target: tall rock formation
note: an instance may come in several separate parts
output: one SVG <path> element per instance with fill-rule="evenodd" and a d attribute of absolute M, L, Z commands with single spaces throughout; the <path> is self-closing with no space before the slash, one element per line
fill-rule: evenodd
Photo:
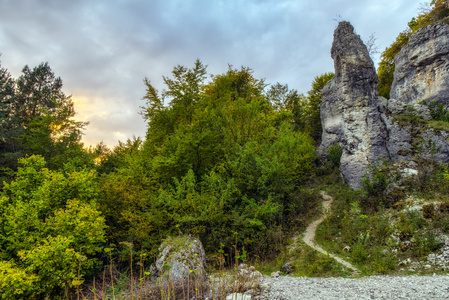
<path fill-rule="evenodd" d="M 395 56 L 395 66 L 394 79 L 391 90 L 390 97 L 407 104 L 420 102 L 422 100 L 438 100 L 449 105 L 449 25 L 442 23 L 436 23 L 420 29 L 412 35 L 407 45 L 403 47 L 399 53 Z"/>
<path fill-rule="evenodd" d="M 335 76 L 322 90 L 321 118 L 323 127 L 322 143 L 318 151 L 322 156 L 326 156 L 330 145 L 337 143 L 343 148 L 340 171 L 343 178 L 354 189 L 361 187 L 361 178 L 370 172 L 370 165 L 382 162 L 382 158 L 387 158 L 397 162 L 405 161 L 407 165 L 417 164 L 412 161 L 449 162 L 449 129 L 433 121 L 429 103 L 436 99 L 448 109 L 449 105 L 449 25 L 441 22 L 424 27 L 411 36 L 409 42 L 395 57 L 396 66 L 390 100 L 378 96 L 377 75 L 366 47 L 348 22 L 341 22 L 335 31 L 331 54 L 334 60 Z"/>
<path fill-rule="evenodd" d="M 378 80 L 376 71 L 367 49 L 358 35 L 354 33 L 354 29 L 349 22 L 340 22 L 334 33 L 334 38 L 331 51 L 331 55 L 334 61 L 335 75 L 324 88 L 322 92 L 321 119 L 323 128 L 322 143 L 317 151 L 325 157 L 331 144 L 339 143 L 343 151 L 340 170 L 342 176 L 352 189 L 361 187 L 361 180 L 370 170 L 370 166 L 389 156 L 386 146 L 386 127 L 381 118 L 378 101 Z"/>

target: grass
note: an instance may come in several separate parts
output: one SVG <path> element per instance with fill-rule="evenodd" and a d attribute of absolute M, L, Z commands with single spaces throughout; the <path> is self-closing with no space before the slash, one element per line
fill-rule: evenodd
<path fill-rule="evenodd" d="M 352 271 L 338 263 L 332 258 L 316 251 L 301 241 L 298 246 L 291 254 L 289 261 L 293 267 L 293 271 L 290 275 L 296 276 L 319 277 L 347 277 L 352 275 Z"/>
<path fill-rule="evenodd" d="M 132 277 L 127 271 L 121 272 L 115 268 L 113 270 L 113 277 L 106 276 L 102 278 L 97 278 L 91 283 L 84 285 L 79 295 L 74 295 L 73 299 L 137 299 L 189 299 L 193 298 L 198 299 L 203 299 L 211 294 L 212 299 L 222 299 L 227 295 L 231 293 L 243 292 L 250 289 L 259 289 L 260 283 L 260 278 L 251 278 L 242 276 L 237 268 L 222 269 L 211 272 L 207 282 L 199 282 L 195 276 L 191 276 L 183 281 L 174 282 L 171 280 L 167 281 L 151 282 L 147 277 L 143 277 L 138 280 Z M 133 275 L 137 278 L 137 273 Z M 97 284 L 95 288 L 95 281 Z"/>
<path fill-rule="evenodd" d="M 437 251 L 442 242 L 438 237 L 438 232 L 449 233 L 449 202 L 447 178 L 449 173 L 442 168 L 424 181 L 418 184 L 412 180 L 405 183 L 408 198 L 397 201 L 394 205 L 383 207 L 382 197 L 377 198 L 372 194 L 368 201 L 365 191 L 352 191 L 340 180 L 338 171 L 327 172 L 310 180 L 304 188 L 316 196 L 322 189 L 334 198 L 332 209 L 333 214 L 318 227 L 316 239 L 317 243 L 329 252 L 333 253 L 354 264 L 362 272 L 362 276 L 378 274 L 428 274 L 440 272 L 434 269 L 427 270 L 423 266 L 427 254 Z M 191 299 L 193 294 L 199 299 L 211 290 L 216 300 L 233 292 L 242 292 L 251 288 L 260 287 L 256 282 L 246 281 L 239 275 L 238 261 L 231 263 L 231 267 L 225 269 L 223 252 L 215 255 L 213 267 L 208 270 L 209 280 L 206 284 L 198 282 L 193 277 L 187 282 L 156 284 L 150 282 L 141 260 L 137 263 L 130 261 L 130 268 L 120 272 L 112 263 L 107 267 L 104 273 L 95 279 L 95 283 L 84 284 L 76 299 Z M 352 271 L 344 267 L 331 258 L 316 251 L 305 244 L 298 237 L 295 248 L 290 252 L 286 244 L 276 247 L 281 247 L 280 254 L 269 260 L 252 259 L 251 263 L 257 266 L 258 270 L 266 275 L 279 270 L 288 261 L 292 266 L 292 276 L 329 277 L 347 277 L 352 275 Z M 301 231 L 320 214 L 320 207 L 314 204 L 297 228 Z M 409 259 L 419 267 L 414 271 L 404 268 L 398 263 Z M 181 237 L 170 240 L 178 245 L 184 244 L 185 238 Z M 365 209 L 362 205 L 369 203 L 377 206 L 371 209 Z M 422 206 L 422 210 L 411 209 L 418 204 Z M 130 275 L 131 266 L 135 264 L 133 276 Z M 283 240 L 289 240 L 286 235 Z M 243 257 L 236 251 L 238 257 Z"/>
<path fill-rule="evenodd" d="M 292 273 L 289 275 L 296 276 L 319 277 L 339 277 L 337 276 L 347 277 L 352 275 L 352 271 L 343 266 L 328 256 L 320 253 L 316 251 L 304 243 L 297 233 L 297 239 L 291 242 L 295 246 L 291 248 L 286 247 L 276 258 L 269 261 L 265 261 L 261 263 L 260 269 L 262 273 L 269 275 L 273 272 L 279 271 L 284 264 L 288 262 L 292 264 Z M 343 184 L 339 176 L 338 169 L 332 171 L 328 170 L 321 175 L 310 179 L 307 184 L 306 188 L 315 192 L 316 196 L 321 198 L 318 194 L 319 191 L 325 191 L 332 196 Z M 317 206 L 308 217 L 307 224 L 312 222 L 319 217 L 322 211 L 321 206 Z M 304 226 L 301 230 L 305 230 Z"/>
<path fill-rule="evenodd" d="M 156 281 L 151 279 L 143 263 L 143 255 L 140 255 L 139 262 L 133 261 L 132 250 L 132 244 L 127 244 L 130 251 L 129 268 L 121 269 L 116 265 L 110 255 L 110 262 L 104 269 L 103 273 L 90 281 L 80 286 L 71 298 L 67 297 L 63 299 L 115 300 L 128 299 L 132 300 L 155 299 L 169 300 L 173 299 L 204 299 L 211 296 L 211 299 L 223 299 L 229 294 L 242 292 L 249 290 L 260 291 L 261 278 L 253 267 L 245 269 L 250 271 L 243 271 L 238 268 L 240 262 L 246 259 L 246 253 L 243 249 L 240 254 L 236 249 L 235 259 L 230 267 L 225 268 L 225 255 L 220 250 L 217 256 L 218 267 L 209 270 L 207 279 L 200 274 L 196 274 L 195 269 L 189 271 L 187 276 L 180 280 L 175 281 L 171 273 L 171 267 L 167 264 L 163 265 L 168 271 L 158 277 Z M 163 242 L 162 246 L 175 246 L 173 254 L 189 252 L 191 243 L 185 243 L 190 238 L 184 235 L 179 237 L 169 237 Z M 108 248 L 107 251 L 111 256 L 112 248 Z"/>
<path fill-rule="evenodd" d="M 384 274 L 404 274 L 403 267 L 399 266 L 399 262 L 408 259 L 418 264 L 417 273 L 425 274 L 438 271 L 433 269 L 425 271 L 423 267 L 423 262 L 428 254 L 437 251 L 442 245 L 442 241 L 438 236 L 440 232 L 449 232 L 449 202 L 447 198 L 447 183 L 440 172 L 438 171 L 428 177 L 425 183 L 418 184 L 413 180 L 406 183 L 407 195 L 419 194 L 423 199 L 410 201 L 413 197 L 400 200 L 393 205 L 385 206 L 384 195 L 380 192 L 378 198 L 373 195 L 366 196 L 370 193 L 364 191 L 354 192 L 342 186 L 331 186 L 328 192 L 334 196 L 333 215 L 327 219 L 318 227 L 316 240 L 325 249 L 342 257 L 353 263 L 361 270 L 363 275 Z M 437 198 L 439 204 L 428 205 Z M 419 205 L 418 209 L 411 209 L 411 207 Z M 371 207 L 363 207 L 363 205 L 371 205 Z"/>
<path fill-rule="evenodd" d="M 427 124 L 429 127 L 438 131 L 444 131 L 449 132 L 449 122 L 444 121 L 430 120 L 432 121 L 428 121 Z"/>

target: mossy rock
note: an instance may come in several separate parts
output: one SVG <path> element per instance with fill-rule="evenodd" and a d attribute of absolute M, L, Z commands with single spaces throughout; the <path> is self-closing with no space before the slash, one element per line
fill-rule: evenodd
<path fill-rule="evenodd" d="M 177 237 L 169 237 L 163 241 L 159 249 L 159 254 L 157 259 L 150 269 L 150 276 L 153 281 L 160 281 L 164 282 L 168 281 L 175 282 L 180 282 L 191 277 L 196 281 L 204 282 L 206 279 L 206 273 L 205 269 L 206 265 L 206 255 L 202 244 L 199 239 L 189 236 L 179 236 Z"/>

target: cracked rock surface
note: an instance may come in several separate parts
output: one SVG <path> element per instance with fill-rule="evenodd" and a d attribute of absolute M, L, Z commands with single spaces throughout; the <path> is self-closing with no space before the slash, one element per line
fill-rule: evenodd
<path fill-rule="evenodd" d="M 395 64 L 394 81 L 392 85 L 390 96 L 406 104 L 412 103 L 416 103 L 422 100 L 438 100 L 447 104 L 449 103 L 449 75 L 447 71 L 449 67 L 449 25 L 442 23 L 436 23 L 422 28 L 412 35 L 407 45 L 403 47 L 399 53 L 395 56 Z"/>

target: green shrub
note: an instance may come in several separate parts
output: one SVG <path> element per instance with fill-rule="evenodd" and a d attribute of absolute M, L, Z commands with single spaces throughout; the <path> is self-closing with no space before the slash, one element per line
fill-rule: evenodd
<path fill-rule="evenodd" d="M 366 261 L 369 257 L 368 249 L 366 249 L 366 247 L 363 243 L 359 242 L 360 243 L 357 243 L 353 249 L 352 255 L 351 256 L 354 261 L 354 262 L 362 264 L 366 262 Z"/>
<path fill-rule="evenodd" d="M 2 235 L 0 241 L 1 255 L 0 260 L 5 276 L 16 276 L 17 291 L 32 294 L 39 298 L 46 296 L 52 297 L 58 294 L 64 289 L 76 286 L 80 279 L 85 275 L 90 272 L 96 261 L 95 255 L 102 250 L 102 245 L 105 241 L 104 234 L 104 219 L 96 208 L 97 187 L 95 181 L 95 173 L 87 170 L 78 172 L 65 173 L 52 171 L 46 168 L 44 158 L 37 156 L 19 160 L 23 166 L 17 172 L 15 180 L 5 185 L 3 191 L 0 195 L 0 231 Z M 8 298 L 8 289 L 4 292 L 0 290 L 3 298 Z"/>
<path fill-rule="evenodd" d="M 449 219 L 446 215 L 445 217 L 441 217 L 436 220 L 435 223 L 435 227 L 439 228 L 445 233 L 449 233 Z"/>
<path fill-rule="evenodd" d="M 384 247 L 380 245 L 376 245 L 373 249 L 372 259 L 373 269 L 376 273 L 384 274 L 388 274 L 396 268 L 398 259 Z"/>
<path fill-rule="evenodd" d="M 389 200 L 395 199 L 390 197 L 385 193 L 389 184 L 391 183 L 391 178 L 387 175 L 387 171 L 381 165 L 376 167 L 372 167 L 371 175 L 367 175 L 361 179 L 363 195 L 359 203 L 364 212 L 375 211 L 383 207 L 388 207 L 392 205 Z"/>
<path fill-rule="evenodd" d="M 422 206 L 422 213 L 424 218 L 429 219 L 433 218 L 434 217 L 435 209 L 434 204 L 432 203 L 428 204 L 426 204 Z"/>
<path fill-rule="evenodd" d="M 328 159 L 332 168 L 339 169 L 340 167 L 340 162 L 343 151 L 340 145 L 338 144 L 333 144 L 335 145 L 331 145 L 328 150 Z"/>
<path fill-rule="evenodd" d="M 439 102 L 436 100 L 429 102 L 428 106 L 431 116 L 433 119 L 438 121 L 449 122 L 449 112 L 443 103 Z"/>
<path fill-rule="evenodd" d="M 78 278 L 77 274 L 79 262 L 78 260 L 83 258 L 71 246 L 71 239 L 61 236 L 47 238 L 40 242 L 32 249 L 19 251 L 18 255 L 21 263 L 26 266 L 26 270 L 31 274 L 37 275 L 37 286 L 40 294 L 52 294 L 52 291 L 57 291 L 63 288 L 74 286 L 74 282 Z"/>
<path fill-rule="evenodd" d="M 411 209 L 409 209 L 405 211 L 400 213 L 398 223 L 397 221 L 398 229 L 399 231 L 403 233 L 411 236 L 416 232 L 424 227 L 427 223 L 427 221 L 422 217 L 420 212 L 417 210 Z"/>
<path fill-rule="evenodd" d="M 416 257 L 421 257 L 426 255 L 437 250 L 442 247 L 444 243 L 435 233 L 432 229 L 425 229 L 427 230 L 415 232 L 414 236 L 415 242 L 414 242 L 411 250 Z"/>
<path fill-rule="evenodd" d="M 38 280 L 38 276 L 34 274 L 28 272 L 24 269 L 16 266 L 12 261 L 4 261 L 0 260 L 0 290 L 2 299 L 35 299 L 37 295 L 37 288 L 36 283 Z"/>
<path fill-rule="evenodd" d="M 378 167 L 373 170 L 371 179 L 369 176 L 365 176 L 362 180 L 363 189 L 367 197 L 378 197 L 383 195 L 388 185 L 391 181 L 388 176 L 384 173 L 383 174 L 382 170 Z"/>
<path fill-rule="evenodd" d="M 449 215 L 449 202 L 443 202 L 438 205 L 438 210 L 441 214 L 445 215 Z"/>

